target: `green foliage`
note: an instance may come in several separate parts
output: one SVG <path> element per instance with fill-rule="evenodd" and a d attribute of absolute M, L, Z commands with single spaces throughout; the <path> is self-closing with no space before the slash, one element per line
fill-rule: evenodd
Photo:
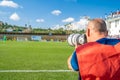
<path fill-rule="evenodd" d="M 47 29 L 35 28 L 33 28 L 33 33 L 49 33 L 49 30 Z"/>
<path fill-rule="evenodd" d="M 81 34 L 85 33 L 85 30 L 84 29 L 79 32 Z"/>
<path fill-rule="evenodd" d="M 0 26 L 0 32 L 7 32 L 7 29 L 12 29 L 13 31 L 11 32 L 21 32 L 26 29 L 28 28 L 26 27 L 19 26 L 13 25 L 11 25 L 7 23 L 2 23 Z"/>
<path fill-rule="evenodd" d="M 0 25 L 0 32 L 7 32 L 7 29 L 12 29 L 12 32 L 21 32 L 25 33 L 23 32 L 32 33 L 43 33 L 50 34 L 48 33 L 57 34 L 62 34 L 63 35 L 75 33 L 80 33 L 81 34 L 85 32 L 84 30 L 79 31 L 75 30 L 65 30 L 62 28 L 56 29 L 58 30 L 53 30 L 50 28 L 46 29 L 38 28 L 33 28 L 33 30 L 31 26 L 27 27 L 28 26 L 23 27 L 21 26 L 11 25 L 7 23 L 2 23 L 2 25 Z M 68 26 L 72 24 L 70 23 L 68 24 L 66 24 L 65 27 L 68 28 L 70 27 Z M 28 30 L 28 31 L 25 30 L 29 29 Z M 29 30 L 30 28 L 30 32 Z"/>

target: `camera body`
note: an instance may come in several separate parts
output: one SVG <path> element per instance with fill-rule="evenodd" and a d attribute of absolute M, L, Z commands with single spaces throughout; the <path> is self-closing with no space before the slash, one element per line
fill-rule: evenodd
<path fill-rule="evenodd" d="M 72 33 L 74 34 L 70 34 L 67 39 L 68 44 L 72 46 L 85 44 L 87 41 L 86 35 L 84 34 L 80 35 L 82 34 L 76 33 Z"/>

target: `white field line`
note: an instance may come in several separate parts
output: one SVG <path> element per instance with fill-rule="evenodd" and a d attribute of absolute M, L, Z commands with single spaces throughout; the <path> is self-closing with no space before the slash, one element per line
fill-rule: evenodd
<path fill-rule="evenodd" d="M 20 73 L 18 72 L 22 73 L 26 72 L 24 73 L 29 72 L 35 72 L 33 73 L 38 72 L 42 72 L 43 73 L 48 72 L 52 73 L 57 72 L 75 72 L 71 70 L 0 70 L 0 73 L 5 72 L 9 72 L 9 73 L 13 72 L 17 72 Z"/>

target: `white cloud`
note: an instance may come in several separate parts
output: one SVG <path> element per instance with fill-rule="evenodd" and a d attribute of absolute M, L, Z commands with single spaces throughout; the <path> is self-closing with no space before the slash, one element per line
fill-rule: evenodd
<path fill-rule="evenodd" d="M 62 12 L 59 10 L 55 10 L 51 12 L 52 14 L 57 16 L 61 14 Z"/>
<path fill-rule="evenodd" d="M 58 24 L 56 25 L 52 25 L 54 26 L 50 29 L 55 30 L 62 28 L 65 29 L 64 25 L 60 25 Z"/>
<path fill-rule="evenodd" d="M 7 7 L 18 8 L 20 6 L 18 4 L 10 0 L 2 0 L 4 1 L 0 1 L 0 6 Z"/>
<path fill-rule="evenodd" d="M 40 23 L 44 22 L 44 19 L 36 19 L 36 22 Z"/>
<path fill-rule="evenodd" d="M 81 25 L 86 26 L 87 22 L 88 24 L 88 19 L 84 18 L 81 18 L 79 22 L 77 22 Z"/>
<path fill-rule="evenodd" d="M 18 14 L 17 13 L 13 13 L 9 18 L 14 21 L 16 21 L 20 20 L 20 18 Z"/>
<path fill-rule="evenodd" d="M 87 16 L 80 18 L 80 20 L 76 22 L 71 23 L 71 26 L 68 26 L 69 29 L 74 30 L 79 30 L 86 29 L 87 24 L 89 21 L 89 17 L 85 17 Z"/>
<path fill-rule="evenodd" d="M 54 29 L 58 29 L 62 28 L 68 30 L 79 30 L 77 31 L 81 30 L 86 29 L 87 24 L 89 21 L 90 17 L 84 16 L 82 17 L 81 17 L 79 21 L 76 21 L 72 20 L 69 18 L 68 18 L 64 20 L 68 22 L 71 21 L 75 21 L 73 22 L 70 24 L 66 24 L 66 26 L 64 25 L 55 25 L 51 28 Z"/>
<path fill-rule="evenodd" d="M 64 22 L 73 22 L 74 20 L 74 18 L 70 17 L 61 21 Z"/>

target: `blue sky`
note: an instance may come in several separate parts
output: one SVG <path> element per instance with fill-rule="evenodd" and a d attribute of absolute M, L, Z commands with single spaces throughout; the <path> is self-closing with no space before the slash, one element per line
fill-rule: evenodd
<path fill-rule="evenodd" d="M 103 16 L 107 13 L 108 14 L 117 10 L 120 9 L 120 0 L 0 0 L 0 21 L 7 22 L 9 24 L 16 25 L 25 26 L 25 24 L 28 24 L 35 28 L 49 28 L 53 27 L 57 25 L 64 25 L 70 22 L 75 22 L 79 21 L 82 16 L 89 16 L 90 18 L 94 18 L 105 17 Z"/>

